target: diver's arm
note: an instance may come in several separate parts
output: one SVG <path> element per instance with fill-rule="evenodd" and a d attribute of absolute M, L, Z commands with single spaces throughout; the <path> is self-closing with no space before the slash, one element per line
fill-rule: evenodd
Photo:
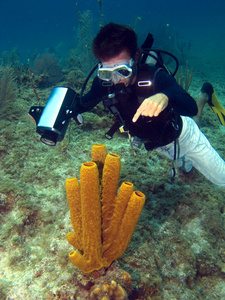
<path fill-rule="evenodd" d="M 156 117 L 170 104 L 177 113 L 181 115 L 188 116 L 193 116 L 197 114 L 198 110 L 197 105 L 195 101 L 182 87 L 178 85 L 175 79 L 169 74 L 162 70 L 157 73 L 154 82 L 154 95 L 147 98 L 143 101 L 137 111 L 133 118 L 133 122 L 136 122 L 140 115 L 151 117 Z"/>
<path fill-rule="evenodd" d="M 165 94 L 168 98 L 169 102 L 177 113 L 184 116 L 188 116 L 192 117 L 196 115 L 198 111 L 197 105 L 195 100 L 179 85 L 177 83 L 174 77 L 163 71 L 160 71 L 156 76 L 155 83 L 155 87 L 156 93 L 161 93 Z"/>
<path fill-rule="evenodd" d="M 91 89 L 88 93 L 81 97 L 78 97 L 78 99 L 76 105 L 76 113 L 81 113 L 89 111 L 93 109 L 103 98 L 103 90 L 100 83 L 99 79 L 96 77 L 93 81 Z"/>

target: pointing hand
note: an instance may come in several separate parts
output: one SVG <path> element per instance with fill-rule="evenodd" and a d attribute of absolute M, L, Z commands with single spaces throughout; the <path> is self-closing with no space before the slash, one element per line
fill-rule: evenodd
<path fill-rule="evenodd" d="M 167 107 L 168 103 L 168 98 L 165 94 L 161 93 L 159 93 L 157 94 L 145 99 L 140 106 L 136 112 L 134 116 L 132 121 L 135 122 L 136 122 L 140 115 L 145 116 L 151 117 L 155 116 L 156 117 Z"/>

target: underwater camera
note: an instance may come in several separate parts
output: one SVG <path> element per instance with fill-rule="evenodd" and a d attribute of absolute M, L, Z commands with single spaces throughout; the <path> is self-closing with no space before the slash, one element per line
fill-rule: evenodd
<path fill-rule="evenodd" d="M 76 113 L 76 102 L 79 95 L 74 91 L 70 88 L 62 87 L 56 87 L 52 89 L 52 90 L 45 107 L 39 106 L 32 106 L 29 111 L 29 115 L 36 124 L 36 132 L 41 136 L 40 140 L 45 144 L 51 146 L 55 146 L 57 142 L 62 141 L 64 137 L 71 118 L 74 118 L 76 122 L 80 125 L 83 123 L 83 119 L 82 115 Z"/>

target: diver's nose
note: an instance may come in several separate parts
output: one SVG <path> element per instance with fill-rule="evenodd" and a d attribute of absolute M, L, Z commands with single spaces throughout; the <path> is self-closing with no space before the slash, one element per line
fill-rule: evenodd
<path fill-rule="evenodd" d="M 119 83 L 121 80 L 121 79 L 118 75 L 114 73 L 112 76 L 112 82 L 115 84 Z"/>

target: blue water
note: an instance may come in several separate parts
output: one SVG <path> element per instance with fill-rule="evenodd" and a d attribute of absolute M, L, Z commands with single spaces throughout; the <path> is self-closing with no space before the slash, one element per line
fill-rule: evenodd
<path fill-rule="evenodd" d="M 67 51 L 76 45 L 76 28 L 78 28 L 78 17 L 76 7 L 76 1 L 80 11 L 90 10 L 94 18 L 93 28 L 95 33 L 99 30 L 98 26 L 100 18 L 99 7 L 97 0 L 23 0 L 0 0 L 0 53 L 16 48 L 22 57 L 26 59 L 34 52 L 42 53 L 50 49 L 54 49 L 61 44 L 61 50 L 65 56 Z M 225 29 L 224 22 L 225 2 L 221 0 L 212 1 L 194 0 L 187 1 L 169 0 L 162 0 L 152 1 L 148 0 L 136 1 L 126 0 L 120 1 L 102 0 L 103 11 L 104 15 L 104 23 L 111 21 L 123 24 L 132 25 L 136 17 L 140 17 L 141 20 L 135 28 L 140 38 L 140 44 L 148 31 L 154 31 L 157 26 L 162 26 L 169 27 L 172 32 L 187 40 L 191 40 L 193 47 L 202 51 L 203 49 L 224 48 L 224 43 Z"/>

